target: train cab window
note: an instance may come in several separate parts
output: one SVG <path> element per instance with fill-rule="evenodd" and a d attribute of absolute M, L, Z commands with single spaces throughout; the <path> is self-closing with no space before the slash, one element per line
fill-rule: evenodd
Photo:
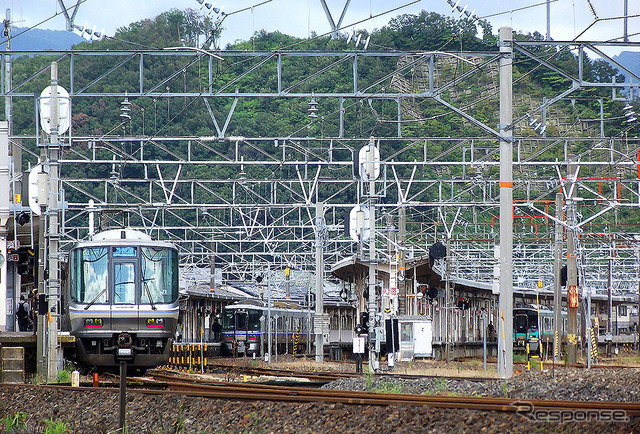
<path fill-rule="evenodd" d="M 225 310 L 224 312 L 223 310 L 222 321 L 222 330 L 225 331 L 230 331 L 234 330 L 234 311 L 232 310 Z"/>
<path fill-rule="evenodd" d="M 114 263 L 114 297 L 113 304 L 135 304 L 135 264 L 131 262 Z"/>
<path fill-rule="evenodd" d="M 517 332 L 522 332 L 527 330 L 528 326 L 528 319 L 527 315 L 526 315 L 519 314 L 514 317 L 514 330 Z"/>
<path fill-rule="evenodd" d="M 249 318 L 248 319 L 248 330 L 251 331 L 259 331 L 261 326 L 260 319 L 262 315 L 262 311 L 252 310 L 248 313 Z"/>
<path fill-rule="evenodd" d="M 81 303 L 102 304 L 107 303 L 108 299 L 107 287 L 108 269 L 108 251 L 106 247 L 78 249 L 72 251 L 72 269 L 70 270 L 71 276 L 71 298 L 75 301 Z"/>
<path fill-rule="evenodd" d="M 174 250 L 165 248 L 153 248 L 143 247 L 141 250 L 141 270 L 142 286 L 141 303 L 145 304 L 150 303 L 170 303 L 176 300 L 178 296 L 178 263 L 177 254 Z"/>

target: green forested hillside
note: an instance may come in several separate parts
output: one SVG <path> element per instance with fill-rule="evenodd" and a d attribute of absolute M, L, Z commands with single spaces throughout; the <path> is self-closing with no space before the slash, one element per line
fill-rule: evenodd
<path fill-rule="evenodd" d="M 391 19 L 387 25 L 371 32 L 370 51 L 407 53 L 400 57 L 371 56 L 359 58 L 359 89 L 387 87 L 390 92 L 407 89 L 413 92 L 426 92 L 427 86 L 425 61 L 396 74 L 391 74 L 405 62 L 412 62 L 424 52 L 448 52 L 436 66 L 435 82 L 444 89 L 438 96 L 492 128 L 498 123 L 497 63 L 482 65 L 497 53 L 497 36 L 486 21 L 457 20 L 424 11 L 417 15 L 402 15 Z M 352 50 L 342 38 L 318 37 L 299 39 L 276 32 L 260 31 L 250 39 L 224 48 L 239 54 L 216 62 L 210 88 L 206 57 L 145 57 L 145 91 L 179 93 L 196 87 L 204 96 L 209 92 L 225 91 L 260 92 L 274 88 L 277 78 L 275 62 L 263 62 L 271 52 L 333 52 L 333 56 L 284 57 L 282 87 L 286 92 L 326 94 L 353 91 L 351 60 L 340 54 Z M 77 138 L 129 135 L 149 137 L 179 136 L 194 137 L 216 135 L 204 98 L 137 96 L 131 99 L 131 121 L 122 126 L 120 115 L 121 97 L 83 97 L 81 93 L 137 93 L 139 88 L 138 57 L 94 56 L 75 56 L 73 66 L 77 96 L 73 102 L 72 134 Z M 235 109 L 225 136 L 264 137 L 288 137 L 295 136 L 338 137 L 340 107 L 336 98 L 318 100 L 321 117 L 309 125 L 307 98 L 267 98 L 243 98 Z M 215 37 L 223 30 L 195 11 L 170 10 L 151 20 L 140 21 L 118 30 L 113 38 L 76 45 L 75 50 L 143 51 L 179 46 L 214 46 Z M 534 111 L 545 97 L 551 98 L 572 87 L 571 80 L 552 70 L 556 68 L 575 78 L 580 66 L 576 53 L 552 45 L 527 48 L 547 65 L 516 52 L 514 59 L 514 118 Z M 623 131 L 624 121 L 621 102 L 612 102 L 609 88 L 585 88 L 573 93 L 574 100 L 559 100 L 549 113 L 548 136 L 598 135 L 598 124 L 585 122 L 600 117 L 598 98 L 603 98 L 606 136 L 617 136 Z M 402 136 L 411 138 L 472 137 L 487 136 L 484 131 L 431 98 L 403 100 Z M 393 100 L 351 98 L 344 102 L 344 137 L 395 137 L 397 133 L 397 105 Z M 14 83 L 27 82 L 36 90 L 48 86 L 48 75 L 44 73 L 51 61 L 59 61 L 59 84 L 69 85 L 69 57 L 57 58 L 53 55 L 18 58 L 13 65 Z M 34 135 L 33 100 L 14 99 L 14 135 Z M 583 57 L 582 68 L 585 81 L 608 83 L 618 74 L 608 63 Z M 239 176 L 222 165 L 214 167 L 188 167 L 189 175 L 203 179 L 227 179 Z M 222 125 L 233 104 L 233 98 L 206 98 L 214 116 Z M 212 152 L 219 156 L 232 156 L 235 144 L 229 141 L 215 141 L 192 152 Z M 105 165 L 91 168 L 92 174 L 78 173 L 79 168 L 65 167 L 68 175 L 79 178 L 87 175 L 108 179 L 111 168 Z M 421 158 L 422 144 L 406 149 L 399 141 L 396 149 L 387 150 L 388 156 L 402 151 L 403 158 Z M 446 141 L 429 143 L 429 157 L 448 153 Z M 516 135 L 536 136 L 526 119 L 516 125 Z M 272 169 L 253 166 L 251 178 L 265 180 Z M 164 151 L 152 146 L 144 153 L 147 159 L 161 159 Z M 351 152 L 342 150 L 333 154 L 338 160 L 347 161 L 352 158 Z M 517 40 L 543 40 L 542 36 L 516 33 Z M 478 53 L 471 61 L 460 61 L 455 53 Z M 465 151 L 458 149 L 448 155 L 448 159 L 463 160 Z M 427 168 L 419 176 L 433 178 L 443 174 Z M 221 187 L 216 194 L 226 198 L 232 194 L 229 187 Z M 259 154 L 260 150 L 242 145 L 245 155 Z M 449 176 L 460 175 L 461 167 L 445 168 Z M 260 142 L 268 152 L 274 153 L 274 143 Z M 552 161 L 556 157 L 557 147 L 543 155 Z M 287 167 L 279 169 L 286 179 L 294 176 Z M 123 179 L 132 174 L 127 172 L 141 169 L 122 167 Z M 264 56 L 241 56 L 245 53 L 264 52 Z M 355 203 L 355 198 L 343 197 L 341 201 Z M 80 141 L 75 146 L 90 146 Z M 455 80 L 455 86 L 443 86 Z M 255 73 L 245 74 L 254 67 Z M 109 81 L 100 80 L 106 74 Z"/>
<path fill-rule="evenodd" d="M 418 52 L 422 51 L 479 52 L 496 51 L 496 37 L 487 21 L 457 20 L 424 11 L 417 15 L 402 15 L 392 19 L 386 26 L 372 32 L 370 50 Z M 114 38 L 78 44 L 75 48 L 82 50 L 143 50 L 185 45 L 192 46 L 212 32 L 213 23 L 193 11 L 170 10 L 151 20 L 144 20 L 119 29 Z M 151 135 L 204 135 L 212 132 L 211 120 L 201 101 L 173 101 L 168 105 L 166 101 L 143 98 L 134 100 L 131 133 Z M 264 101 L 244 101 L 236 110 L 228 134 L 249 136 L 284 136 L 293 132 L 291 126 L 304 121 L 306 113 L 300 101 L 292 99 L 271 99 Z M 83 57 L 75 62 L 75 75 L 83 78 L 92 91 L 109 92 L 135 91 L 139 85 L 135 62 L 116 69 L 117 61 L 94 57 Z M 114 129 L 119 123 L 119 101 L 112 99 L 101 100 L 77 98 L 74 102 L 73 126 L 75 136 L 85 136 L 122 133 Z M 256 32 L 251 40 L 228 46 L 227 50 L 268 51 L 272 50 L 325 51 L 343 51 L 348 48 L 344 40 L 327 37 L 299 39 L 281 33 Z M 514 63 L 514 93 L 536 97 L 559 94 L 570 85 L 569 81 L 532 60 L 517 56 Z M 409 123 L 403 125 L 405 136 L 435 137 L 474 133 L 460 129 L 466 126 L 451 121 L 447 109 L 427 101 L 424 106 L 416 108 L 424 118 L 437 117 L 428 123 Z M 250 79 L 237 79 L 252 61 L 245 59 L 234 61 L 220 62 L 212 86 L 214 91 L 227 85 L 247 91 L 262 89 L 275 80 L 275 70 L 264 70 L 259 81 L 254 74 Z M 352 66 L 346 61 L 316 79 L 300 84 L 291 91 L 327 93 L 351 89 L 349 70 Z M 392 135 L 395 127 L 376 120 L 371 110 L 346 110 L 345 136 Z M 360 66 L 360 87 L 364 88 L 395 69 L 395 60 L 384 61 L 378 58 Z M 530 50 L 552 64 L 578 74 L 577 56 L 568 51 L 558 51 L 551 47 Z M 318 58 L 298 58 L 295 64 L 287 65 L 283 80 L 288 83 L 312 73 L 329 60 Z M 14 82 L 20 82 L 48 65 L 55 58 L 41 56 L 20 59 L 14 63 Z M 586 80 L 608 83 L 617 72 L 605 62 L 586 58 L 583 66 Z M 32 102 L 17 101 L 14 110 L 15 134 L 28 134 L 33 132 Z M 179 71 L 184 65 L 174 59 L 152 59 L 157 64 L 145 64 L 147 80 L 154 81 L 154 68 L 159 76 L 172 69 Z M 198 79 L 204 92 L 208 86 L 203 67 L 198 74 L 181 77 L 179 73 L 167 87 L 173 92 L 180 92 L 184 79 Z M 482 120 L 487 117 L 487 102 L 479 100 L 473 95 L 466 100 L 460 99 L 456 102 L 470 105 L 470 112 Z M 596 118 L 599 114 L 597 105 L 579 103 L 572 106 L 576 118 Z M 218 119 L 224 119 L 232 100 L 214 99 L 211 106 Z M 110 89 L 91 81 L 111 68 L 111 83 L 120 82 L 118 89 Z M 326 136 L 337 136 L 337 121 L 326 118 L 321 132 Z M 619 104 L 606 103 L 605 118 L 621 115 Z M 380 120 L 393 117 L 395 108 L 391 104 L 381 106 Z M 330 102 L 323 102 L 322 111 L 330 116 L 339 109 Z M 581 91 L 581 96 L 610 95 L 610 91 L 603 89 L 599 91 Z M 607 135 L 614 135 L 621 124 L 607 123 Z M 541 34 L 530 35 L 516 34 L 517 39 L 542 39 Z M 46 74 L 35 78 L 43 89 L 47 84 Z M 60 67 L 60 83 L 65 86 L 64 67 Z"/>

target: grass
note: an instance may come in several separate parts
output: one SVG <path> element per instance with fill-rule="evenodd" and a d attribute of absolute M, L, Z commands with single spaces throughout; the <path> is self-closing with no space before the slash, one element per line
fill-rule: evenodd
<path fill-rule="evenodd" d="M 514 353 L 513 360 L 515 362 L 526 362 L 528 359 L 527 354 L 525 353 Z"/>
<path fill-rule="evenodd" d="M 45 426 L 45 434 L 62 434 L 67 432 L 67 423 L 62 421 L 55 421 L 51 419 L 44 421 Z"/>
<path fill-rule="evenodd" d="M 437 393 L 440 394 L 441 394 L 447 391 L 447 382 L 445 378 L 440 378 L 436 380 Z"/>
<path fill-rule="evenodd" d="M 372 371 L 367 367 L 367 369 L 364 373 L 365 377 L 366 387 L 367 390 L 371 390 L 372 388 L 374 372 Z"/>
<path fill-rule="evenodd" d="M 5 426 L 5 431 L 8 433 L 16 431 L 21 430 L 26 427 L 26 421 L 28 417 L 27 413 L 22 412 L 18 412 L 13 416 L 7 416 L 0 420 Z"/>
<path fill-rule="evenodd" d="M 376 392 L 387 393 L 391 393 L 398 394 L 402 393 L 402 388 L 399 384 L 395 383 L 392 381 L 384 381 L 383 383 L 376 387 Z"/>
<path fill-rule="evenodd" d="M 59 371 L 57 375 L 56 382 L 60 384 L 61 383 L 70 383 L 71 381 L 71 373 L 66 369 Z"/>

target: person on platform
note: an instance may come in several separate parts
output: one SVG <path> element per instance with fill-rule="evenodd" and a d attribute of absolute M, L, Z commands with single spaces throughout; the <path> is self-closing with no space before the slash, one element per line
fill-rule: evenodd
<path fill-rule="evenodd" d="M 19 331 L 28 331 L 30 328 L 30 322 L 29 307 L 25 299 L 24 295 L 20 295 L 20 301 L 17 308 L 16 313 Z"/>
<path fill-rule="evenodd" d="M 491 321 L 487 327 L 487 340 L 489 341 L 493 341 L 495 336 L 494 337 L 495 329 L 493 323 Z"/>
<path fill-rule="evenodd" d="M 222 327 L 217 318 L 215 318 L 213 323 L 211 327 L 213 333 L 214 341 L 215 342 L 219 342 L 221 337 L 221 333 Z"/>

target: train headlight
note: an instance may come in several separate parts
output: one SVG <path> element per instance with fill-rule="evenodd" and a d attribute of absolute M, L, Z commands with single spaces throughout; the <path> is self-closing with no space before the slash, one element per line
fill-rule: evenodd
<path fill-rule="evenodd" d="M 164 326 L 164 319 L 162 318 L 148 318 L 147 321 L 147 325 L 146 323 L 147 328 L 163 328 Z"/>
<path fill-rule="evenodd" d="M 85 324 L 85 328 L 102 328 L 103 326 L 103 322 L 101 318 L 85 318 L 84 322 Z"/>

